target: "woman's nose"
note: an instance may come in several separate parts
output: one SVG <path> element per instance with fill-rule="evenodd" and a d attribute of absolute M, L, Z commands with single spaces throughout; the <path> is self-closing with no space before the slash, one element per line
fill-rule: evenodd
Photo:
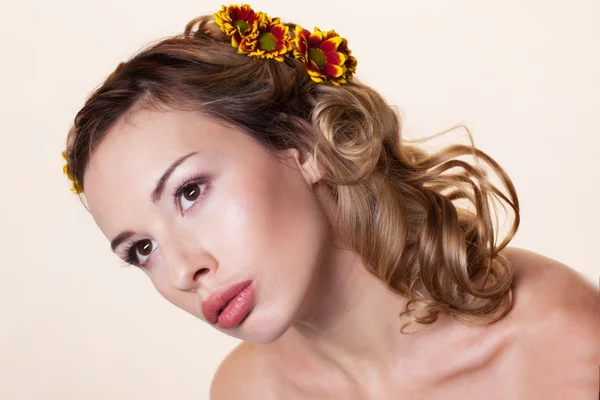
<path fill-rule="evenodd" d="M 210 274 L 210 268 L 201 265 L 189 263 L 181 263 L 169 267 L 169 274 L 173 287 L 181 291 L 196 292 L 201 287 L 207 285 L 202 283 L 204 280 L 203 276 Z"/>
<path fill-rule="evenodd" d="M 212 257 L 197 244 L 189 244 L 180 243 L 171 243 L 168 248 L 162 247 L 162 255 L 172 286 L 181 291 L 195 292 L 203 286 L 207 286 L 206 281 L 209 280 L 216 270 L 216 260 Z"/>

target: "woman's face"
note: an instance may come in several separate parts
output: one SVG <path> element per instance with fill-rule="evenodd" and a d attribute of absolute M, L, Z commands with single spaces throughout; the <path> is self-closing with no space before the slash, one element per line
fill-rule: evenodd
<path fill-rule="evenodd" d="M 214 291 L 245 280 L 252 280 L 255 289 L 250 312 L 239 326 L 227 329 L 212 325 L 231 336 L 257 343 L 268 343 L 280 337 L 304 311 L 304 305 L 329 242 L 330 225 L 312 185 L 319 179 L 310 154 L 289 150 L 290 157 L 281 162 L 244 132 L 227 126 L 196 112 L 137 110 L 118 122 L 109 132 L 92 155 L 84 176 L 86 202 L 95 221 L 110 242 L 124 232 L 131 234 L 113 250 L 125 261 L 131 255 L 162 296 L 175 305 L 205 321 L 201 305 Z M 181 161 L 166 179 L 161 178 L 177 159 Z M 165 184 L 159 196 L 155 190 L 158 182 Z"/>

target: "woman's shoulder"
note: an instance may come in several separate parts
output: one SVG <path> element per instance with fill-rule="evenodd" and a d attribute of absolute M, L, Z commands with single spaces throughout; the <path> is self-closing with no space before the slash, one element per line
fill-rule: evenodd
<path fill-rule="evenodd" d="M 583 393 L 596 395 L 598 388 L 598 368 L 600 361 L 600 292 L 576 270 L 566 264 L 532 251 L 514 247 L 507 247 L 502 252 L 507 258 L 514 273 L 513 296 L 514 301 L 513 310 L 507 316 L 511 321 L 518 338 L 515 343 L 519 356 L 521 378 L 544 377 L 544 382 L 539 384 L 546 386 L 548 390 L 564 391 L 571 390 L 571 394 L 578 390 Z"/>
<path fill-rule="evenodd" d="M 513 291 L 514 301 L 523 304 L 522 310 L 529 310 L 541 317 L 567 318 L 599 323 L 600 311 L 600 293 L 591 282 L 587 281 L 583 275 L 568 265 L 546 256 L 526 249 L 515 247 L 507 247 L 500 252 L 507 258 L 514 274 Z M 527 315 L 528 318 L 534 315 Z"/>
<path fill-rule="evenodd" d="M 241 342 L 226 356 L 220 364 L 212 379 L 210 393 L 210 400 L 249 399 L 262 399 L 267 400 L 280 398 L 281 390 L 277 382 L 275 365 L 265 348 L 248 342 Z"/>
<path fill-rule="evenodd" d="M 529 250 L 513 247 L 507 247 L 500 252 L 507 258 L 513 274 L 513 305 L 505 316 L 492 324 L 475 326 L 459 324 L 448 327 L 446 332 L 454 332 L 453 327 L 460 326 L 459 335 L 447 335 L 440 331 L 441 338 L 436 337 L 436 362 L 432 363 L 438 367 L 432 375 L 420 381 L 424 391 L 432 391 L 430 398 L 454 398 L 446 395 L 452 393 L 456 398 L 465 396 L 465 389 L 489 393 L 491 398 L 592 398 L 598 391 L 598 366 L 600 362 L 600 293 L 574 269 L 556 260 Z"/>

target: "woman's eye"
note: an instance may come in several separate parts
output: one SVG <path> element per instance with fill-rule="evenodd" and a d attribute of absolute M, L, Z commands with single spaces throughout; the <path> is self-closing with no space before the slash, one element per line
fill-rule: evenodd
<path fill-rule="evenodd" d="M 149 239 L 141 240 L 134 245 L 134 249 L 135 253 L 137 259 L 140 264 L 144 264 L 152 252 L 156 247 L 156 241 Z"/>
<path fill-rule="evenodd" d="M 180 197 L 180 204 L 183 212 L 188 209 L 194 204 L 201 194 L 200 188 L 207 184 L 201 183 L 194 183 L 186 186 L 182 189 Z"/>

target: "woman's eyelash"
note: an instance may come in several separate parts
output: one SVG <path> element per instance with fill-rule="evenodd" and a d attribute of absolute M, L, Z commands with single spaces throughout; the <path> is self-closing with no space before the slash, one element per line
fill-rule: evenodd
<path fill-rule="evenodd" d="M 124 264 L 121 266 L 127 266 L 132 265 L 137 267 L 141 266 L 138 264 L 136 255 L 134 254 L 135 250 L 136 245 L 137 246 L 138 242 L 128 241 L 127 244 L 125 252 L 125 257 Z"/>
<path fill-rule="evenodd" d="M 176 188 L 172 194 L 173 201 L 176 208 L 178 210 L 180 205 L 179 203 L 179 199 L 181 195 L 186 188 L 191 185 L 196 185 L 194 184 L 202 185 L 207 183 L 209 179 L 205 174 L 199 173 L 194 173 L 182 179 L 180 184 L 176 186 Z M 201 195 L 199 196 L 203 196 L 206 191 L 206 188 Z"/>
<path fill-rule="evenodd" d="M 178 185 L 172 194 L 173 200 L 176 208 L 179 209 L 179 199 L 185 188 L 193 184 L 203 185 L 207 183 L 208 179 L 207 175 L 201 174 L 193 174 L 183 179 L 182 178 L 182 183 Z M 138 262 L 137 257 L 135 253 L 135 248 L 139 242 L 135 241 L 128 241 L 125 252 L 125 258 L 123 266 L 127 266 L 132 265 L 137 267 L 141 267 Z M 203 193 L 199 196 L 203 196 L 206 190 L 206 188 Z"/>

